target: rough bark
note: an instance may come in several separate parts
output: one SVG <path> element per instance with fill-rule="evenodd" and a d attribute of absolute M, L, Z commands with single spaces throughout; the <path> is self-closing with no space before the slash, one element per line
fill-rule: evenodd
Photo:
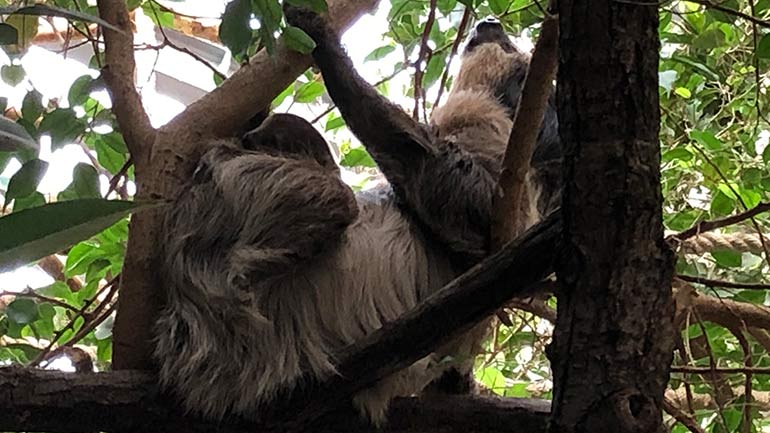
<path fill-rule="evenodd" d="M 216 423 L 182 414 L 169 397 L 161 394 L 156 385 L 157 379 L 149 373 L 131 370 L 93 374 L 77 374 L 38 370 L 0 369 L 0 431 L 37 431 L 60 432 L 106 431 L 201 432 L 283 432 L 287 429 L 282 425 L 266 426 L 234 419 Z M 394 401 L 389 414 L 389 424 L 380 432 L 418 433 L 483 433 L 534 433 L 545 432 L 550 403 L 543 400 L 519 399 L 503 399 L 492 397 L 449 396 L 441 399 L 427 399 L 407 398 Z M 331 413 L 306 430 L 316 432 L 367 432 L 375 430 L 362 423 L 357 415 L 348 409 Z"/>
<path fill-rule="evenodd" d="M 674 338 L 671 286 L 673 257 L 663 240 L 660 181 L 659 116 L 657 73 L 659 47 L 657 5 L 606 0 L 560 0 L 560 59 L 557 89 L 561 136 L 565 155 L 565 181 L 563 198 L 564 246 L 557 270 L 562 289 L 558 294 L 558 312 L 554 341 L 549 351 L 554 373 L 552 432 L 655 432 L 661 428 L 661 405 L 671 363 Z"/>
<path fill-rule="evenodd" d="M 125 88 L 127 82 L 133 83 L 133 53 L 123 53 L 123 61 L 117 54 L 110 63 L 110 70 L 114 72 L 119 69 L 127 74 L 123 80 L 106 81 L 113 95 L 128 95 L 127 103 L 132 107 L 125 116 L 117 115 L 118 121 L 127 142 L 139 143 L 134 150 L 129 146 L 136 164 L 137 200 L 162 200 L 174 197 L 180 187 L 189 177 L 198 158 L 206 149 L 208 139 L 231 136 L 249 119 L 266 106 L 288 85 L 311 64 L 311 57 L 290 51 L 280 43 L 273 59 L 261 50 L 251 61 L 214 91 L 201 98 L 150 137 L 144 132 L 140 104 L 133 100 L 136 93 Z M 121 282 L 121 301 L 114 327 L 113 368 L 118 369 L 147 369 L 152 367 L 152 327 L 161 304 L 161 279 L 156 267 L 161 210 L 153 209 L 132 216 L 127 252 Z M 330 15 L 336 29 L 342 31 L 364 13 L 373 10 L 376 0 L 338 0 L 329 2 Z M 100 15 L 111 23 L 129 22 L 124 2 L 112 0 L 100 0 L 99 5 Z M 105 41 L 108 51 L 118 52 L 118 46 L 125 46 L 125 41 L 115 34 Z"/>

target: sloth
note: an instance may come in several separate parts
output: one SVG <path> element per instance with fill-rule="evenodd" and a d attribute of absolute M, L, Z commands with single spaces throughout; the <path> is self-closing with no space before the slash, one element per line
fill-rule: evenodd
<path fill-rule="evenodd" d="M 308 379 L 321 381 L 335 374 L 341 350 L 416 306 L 489 253 L 490 215 L 500 167 L 529 58 L 514 46 L 498 21 L 484 20 L 477 25 L 466 43 L 461 66 L 445 105 L 434 109 L 429 125 L 419 123 L 381 95 L 358 75 L 335 33 L 321 17 L 303 8 L 286 8 L 287 21 L 308 33 L 317 42 L 312 57 L 323 76 L 327 91 L 353 133 L 367 149 L 386 178 L 388 185 L 355 194 L 342 180 L 325 139 L 306 121 L 294 115 L 275 114 L 239 139 L 212 141 L 190 180 L 165 215 L 161 255 L 167 300 L 156 326 L 156 353 L 162 386 L 174 393 L 187 410 L 216 420 L 230 414 L 258 420 L 261 410 Z M 415 394 L 453 374 L 467 378 L 486 326 L 484 322 L 464 336 L 354 396 L 351 403 L 374 424 L 383 423 L 391 398 Z M 560 150 L 555 109 L 551 100 L 546 113 L 527 180 L 528 199 L 521 204 L 530 226 L 558 203 Z"/>

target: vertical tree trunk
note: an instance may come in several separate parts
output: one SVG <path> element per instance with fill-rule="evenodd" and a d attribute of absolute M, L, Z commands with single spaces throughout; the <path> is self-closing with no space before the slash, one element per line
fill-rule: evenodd
<path fill-rule="evenodd" d="M 670 288 L 674 259 L 664 242 L 661 212 L 658 79 L 658 21 L 656 4 L 619 2 L 614 0 L 560 0 L 560 57 L 558 87 L 560 130 L 565 152 L 564 247 L 559 267 L 562 290 L 558 297 L 558 315 L 553 345 L 548 349 L 554 372 L 554 391 L 551 432 L 653 433 L 661 429 L 661 399 L 667 382 L 673 347 L 673 307 Z"/>

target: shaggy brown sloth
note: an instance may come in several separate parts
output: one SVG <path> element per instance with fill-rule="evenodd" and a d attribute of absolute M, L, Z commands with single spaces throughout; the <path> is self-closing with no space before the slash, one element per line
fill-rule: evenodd
<path fill-rule="evenodd" d="M 321 380 L 335 374 L 338 353 L 345 347 L 413 308 L 488 253 L 492 198 L 529 58 L 513 45 L 500 23 L 489 19 L 479 23 L 467 41 L 460 70 L 445 104 L 434 111 L 429 125 L 419 123 L 383 97 L 356 73 L 338 38 L 322 18 L 307 10 L 287 8 L 287 20 L 307 32 L 318 43 L 312 55 L 323 75 L 326 88 L 352 132 L 359 138 L 388 180 L 389 186 L 355 194 L 342 180 L 324 139 L 309 123 L 293 115 L 274 115 L 240 140 L 218 140 L 202 158 L 191 181 L 170 208 L 166 218 L 163 253 L 168 303 L 157 323 L 157 355 L 162 383 L 176 394 L 188 410 L 218 419 L 230 412 L 253 419 L 271 400 L 296 387 L 300 378 Z M 353 397 L 353 404 L 374 423 L 383 422 L 391 398 L 416 393 L 450 370 L 468 374 L 484 324 L 474 331 Z M 559 149 L 556 115 L 552 101 L 546 113 L 528 180 L 531 206 L 525 206 L 530 224 L 554 206 L 559 197 Z"/>

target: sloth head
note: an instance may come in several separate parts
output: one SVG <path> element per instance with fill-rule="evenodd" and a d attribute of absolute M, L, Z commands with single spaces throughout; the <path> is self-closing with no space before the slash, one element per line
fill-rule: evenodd
<path fill-rule="evenodd" d="M 466 45 L 462 57 L 462 65 L 453 85 L 453 91 L 465 90 L 488 91 L 498 93 L 500 89 L 512 75 L 516 74 L 522 65 L 527 65 L 529 61 L 529 56 L 517 49 L 499 21 L 493 18 L 487 18 L 478 22 L 466 41 Z"/>

